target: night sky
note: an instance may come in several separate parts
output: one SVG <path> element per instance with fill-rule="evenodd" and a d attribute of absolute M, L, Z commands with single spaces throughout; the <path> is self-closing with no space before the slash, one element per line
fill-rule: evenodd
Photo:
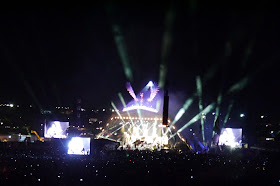
<path fill-rule="evenodd" d="M 266 113 L 277 114 L 280 93 L 279 82 L 280 39 L 279 12 L 271 5 L 262 4 L 246 5 L 233 4 L 229 5 L 207 5 L 190 1 L 193 3 L 180 3 L 156 5 L 140 4 L 101 4 L 82 7 L 78 6 L 69 8 L 63 7 L 7 7 L 2 9 L 0 13 L 1 28 L 0 33 L 0 102 L 13 102 L 21 104 L 39 104 L 43 106 L 72 105 L 78 96 L 82 97 L 84 103 L 96 107 L 105 106 L 118 99 L 117 93 L 121 91 L 127 102 L 131 99 L 125 88 L 125 84 L 128 80 L 125 74 L 112 29 L 113 23 L 120 26 L 125 43 L 133 77 L 132 85 L 136 93 L 142 89 L 149 80 L 158 81 L 163 48 L 163 39 L 167 26 L 166 16 L 171 9 L 175 14 L 170 28 L 171 44 L 166 54 L 167 68 L 167 78 L 169 82 L 170 99 L 176 99 L 177 109 L 181 107 L 186 99 L 196 91 L 195 77 L 199 76 L 203 79 L 213 66 L 217 67 L 212 78 L 203 85 L 203 98 L 205 106 L 216 100 L 219 92 L 225 94 L 230 87 L 245 77 L 249 77 L 250 81 L 243 89 L 232 95 L 224 95 L 224 101 L 225 108 L 230 100 L 236 100 L 238 108 L 258 113 Z"/>

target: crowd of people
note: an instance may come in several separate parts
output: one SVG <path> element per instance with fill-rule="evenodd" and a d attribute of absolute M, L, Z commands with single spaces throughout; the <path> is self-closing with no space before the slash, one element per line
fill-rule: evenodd
<path fill-rule="evenodd" d="M 52 148 L 48 148 L 48 150 L 42 151 L 32 149 L 18 150 L 12 150 L 8 151 L 4 149 L 0 153 L 0 185 L 13 185 L 17 184 L 24 185 L 107 185 L 197 185 L 213 184 L 218 185 L 275 185 L 280 184 L 279 163 L 279 154 L 275 152 L 269 152 L 246 149 L 236 149 L 229 152 L 231 153 L 221 153 L 209 152 L 207 153 L 185 152 L 179 150 L 143 151 L 136 150 L 132 151 L 122 150 L 102 151 L 86 156 L 69 155 L 66 153 L 60 152 Z"/>

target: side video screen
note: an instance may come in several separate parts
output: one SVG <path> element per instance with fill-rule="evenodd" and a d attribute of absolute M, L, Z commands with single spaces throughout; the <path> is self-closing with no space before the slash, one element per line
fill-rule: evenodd
<path fill-rule="evenodd" d="M 69 122 L 51 121 L 53 122 L 51 122 L 47 125 L 45 126 L 44 135 L 45 138 L 66 138 L 67 136 L 67 129 L 69 126 Z"/>
<path fill-rule="evenodd" d="M 233 147 L 241 147 L 242 139 L 242 129 L 240 128 L 224 128 L 221 132 L 221 134 L 219 140 L 219 145 L 225 145 Z"/>
<path fill-rule="evenodd" d="M 84 137 L 72 137 L 69 143 L 68 144 L 68 154 L 83 155 L 90 155 L 90 138 Z"/>

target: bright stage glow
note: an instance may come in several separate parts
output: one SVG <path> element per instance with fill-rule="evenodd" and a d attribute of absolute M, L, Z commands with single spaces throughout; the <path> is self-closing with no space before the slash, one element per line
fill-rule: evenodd
<path fill-rule="evenodd" d="M 67 136 L 67 135 L 66 131 L 69 126 L 69 122 L 62 122 L 58 121 L 54 121 L 49 124 L 50 125 L 45 126 L 44 137 L 47 138 L 66 138 Z"/>
<path fill-rule="evenodd" d="M 89 155 L 90 153 L 90 138 L 78 137 L 72 137 L 72 138 L 68 145 L 68 154 L 83 155 Z"/>
<path fill-rule="evenodd" d="M 234 128 L 224 128 L 221 133 L 219 140 L 219 145 L 225 145 L 233 147 L 241 147 L 242 137 L 242 129 L 240 128 L 232 129 Z"/>
<path fill-rule="evenodd" d="M 158 112 L 156 109 L 145 106 L 141 105 L 143 106 L 139 105 L 134 105 L 136 106 L 132 106 L 124 108 L 123 111 L 137 110 L 137 109 L 149 111 L 156 113 Z"/>
<path fill-rule="evenodd" d="M 149 87 L 155 86 L 154 85 L 152 81 L 148 81 L 150 82 L 146 85 Z"/>

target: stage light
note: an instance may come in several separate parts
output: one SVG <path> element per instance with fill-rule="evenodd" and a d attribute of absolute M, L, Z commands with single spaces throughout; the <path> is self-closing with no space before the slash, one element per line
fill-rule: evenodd
<path fill-rule="evenodd" d="M 170 9 L 167 11 L 165 19 L 165 30 L 163 34 L 162 46 L 161 55 L 161 62 L 159 72 L 159 87 L 162 88 L 163 88 L 166 80 L 167 70 L 168 64 L 167 66 L 168 61 L 168 57 L 171 50 L 170 51 L 171 47 L 173 38 L 172 35 L 172 30 L 174 23 L 176 12 L 175 14 L 175 9 L 171 6 L 170 5 Z"/>
<path fill-rule="evenodd" d="M 227 94 L 237 92 L 239 91 L 246 87 L 249 82 L 249 76 L 246 77 L 242 79 L 238 82 L 230 87 L 230 88 L 227 93 L 229 93 Z"/>
<path fill-rule="evenodd" d="M 226 124 L 229 118 L 229 115 L 232 109 L 233 104 L 233 100 L 232 100 L 228 108 L 227 113 L 224 120 L 224 126 Z"/>
<path fill-rule="evenodd" d="M 215 116 L 213 124 L 213 129 L 215 126 L 215 120 L 216 122 L 220 114 L 220 107 L 222 100 L 222 94 L 220 91 L 219 94 L 217 98 L 217 104 L 215 112 Z M 215 133 L 214 129 L 212 133 L 212 139 L 214 137 Z"/>
<path fill-rule="evenodd" d="M 154 85 L 152 81 L 149 81 L 147 85 L 149 87 L 153 87 Z"/>
<path fill-rule="evenodd" d="M 132 70 L 130 64 L 129 57 L 127 51 L 123 34 L 122 34 L 120 26 L 118 24 L 114 24 L 112 25 L 112 29 L 114 36 L 115 42 L 117 46 L 118 52 L 121 59 L 122 64 L 124 72 L 126 77 L 129 81 L 133 81 L 133 75 Z"/>
<path fill-rule="evenodd" d="M 199 119 L 197 118 L 200 118 L 202 113 L 206 113 L 206 114 L 210 112 L 214 107 L 215 104 L 213 103 L 209 105 L 202 111 L 202 112 L 198 114 L 194 117 L 187 123 L 182 127 L 174 134 L 168 139 L 170 139 L 176 135 L 177 133 L 182 131 L 189 126 L 194 123 Z"/>
<path fill-rule="evenodd" d="M 140 105 L 135 105 L 137 106 L 132 106 L 124 108 L 123 111 L 137 110 L 135 109 L 139 110 L 138 109 L 149 111 L 156 113 L 159 112 L 157 110 L 143 105 L 142 106 Z"/>
<path fill-rule="evenodd" d="M 189 107 L 193 102 L 194 101 L 193 97 L 188 99 L 187 99 L 182 108 L 179 110 L 170 126 L 172 127 L 183 115 Z"/>

